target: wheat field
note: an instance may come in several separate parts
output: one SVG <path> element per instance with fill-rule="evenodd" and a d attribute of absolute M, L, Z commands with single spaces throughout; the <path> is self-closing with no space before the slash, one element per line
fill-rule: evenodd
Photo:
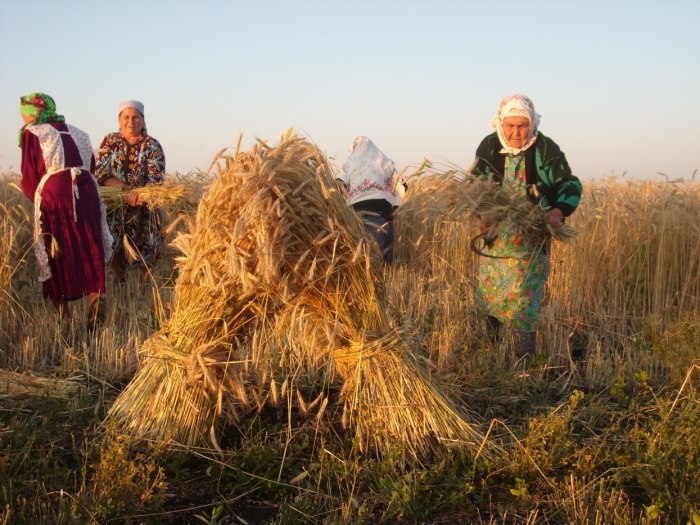
<path fill-rule="evenodd" d="M 683 523 L 700 524 L 700 185 L 692 179 L 641 181 L 611 178 L 585 183 L 582 204 L 566 224 L 579 234 L 569 243 L 553 243 L 551 275 L 545 291 L 536 357 L 530 362 L 518 360 L 510 337 L 491 345 L 476 307 L 477 256 L 468 245 L 479 229 L 468 212 L 444 213 L 444 173 L 436 171 L 410 183 L 407 199 L 396 215 L 395 265 L 377 270 L 390 324 L 411 327 L 411 343 L 422 371 L 470 418 L 483 442 L 473 447 L 445 444 L 408 453 L 398 441 L 372 448 L 370 424 L 359 438 L 344 419 L 342 383 L 325 360 L 294 365 L 295 342 L 311 337 L 305 322 L 288 321 L 276 361 L 294 382 L 272 374 L 261 391 L 254 388 L 260 371 L 236 370 L 242 386 L 223 393 L 235 401 L 224 422 L 203 418 L 217 433 L 217 439 L 186 443 L 165 438 L 135 443 L 105 416 L 150 356 L 143 344 L 168 325 L 183 295 L 176 295 L 182 253 L 172 243 L 154 268 L 151 282 L 141 286 L 134 276 L 122 287 L 108 281 L 108 318 L 103 328 L 92 335 L 86 331 L 87 304 L 75 301 L 73 322 L 65 324 L 42 298 L 31 241 L 32 209 L 19 188 L 18 174 L 0 174 L 0 479 L 0 523 L 103 523 L 112 518 L 134 523 L 238 523 L 236 516 L 250 523 Z M 189 183 L 188 200 L 169 216 L 168 242 L 194 228 L 195 201 L 213 181 L 174 174 L 171 179 Z M 263 503 L 274 510 L 268 514 L 252 511 Z M 206 487 L 194 490 L 193 478 Z"/>

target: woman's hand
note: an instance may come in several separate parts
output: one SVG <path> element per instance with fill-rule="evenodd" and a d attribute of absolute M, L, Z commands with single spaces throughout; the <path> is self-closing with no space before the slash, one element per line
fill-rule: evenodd
<path fill-rule="evenodd" d="M 125 192 L 129 192 L 126 197 L 126 201 L 128 205 L 132 206 L 136 206 L 140 204 L 140 199 L 138 194 L 133 191 L 133 186 L 125 183 L 122 181 L 114 177 L 110 177 L 102 181 L 102 186 L 115 187 L 120 189 Z"/>
<path fill-rule="evenodd" d="M 556 230 L 560 229 L 563 225 L 563 213 L 559 208 L 554 208 L 545 214 L 545 218 Z"/>
<path fill-rule="evenodd" d="M 491 226 L 491 223 L 487 221 L 486 216 L 483 215 L 479 218 L 481 219 L 480 226 L 480 232 L 483 234 L 488 232 Z"/>
<path fill-rule="evenodd" d="M 132 206 L 136 206 L 140 204 L 140 199 L 138 193 L 134 191 L 132 191 L 131 186 L 128 186 L 128 190 L 129 192 L 126 198 L 126 201 L 128 205 Z"/>

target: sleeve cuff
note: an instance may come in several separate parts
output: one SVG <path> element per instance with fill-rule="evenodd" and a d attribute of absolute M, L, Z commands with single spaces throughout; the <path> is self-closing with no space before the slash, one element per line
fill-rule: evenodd
<path fill-rule="evenodd" d="M 562 211 L 564 217 L 567 217 L 571 215 L 575 209 L 575 208 L 567 204 L 563 203 L 557 203 L 551 208 L 556 208 Z"/>

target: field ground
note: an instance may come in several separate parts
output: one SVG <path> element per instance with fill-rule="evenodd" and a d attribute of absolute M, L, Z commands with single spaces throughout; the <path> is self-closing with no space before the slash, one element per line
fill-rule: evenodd
<path fill-rule="evenodd" d="M 162 319 L 155 298 L 167 306 L 173 299 L 175 250 L 170 248 L 155 268 L 153 281 L 143 287 L 133 278 L 123 286 L 108 282 L 109 313 L 105 327 L 91 336 L 85 330 L 86 304 L 77 301 L 73 325 L 63 324 L 42 297 L 30 244 L 30 204 L 11 184 L 18 178 L 7 174 L 0 179 L 0 368 L 66 380 L 55 385 L 27 388 L 40 394 L 17 396 L 0 383 L 0 523 L 133 523 L 288 524 L 301 523 L 658 524 L 700 525 L 700 185 L 692 183 L 609 180 L 586 184 L 583 202 L 569 223 L 582 233 L 571 244 L 555 244 L 536 357 L 530 361 L 517 360 L 510 336 L 495 345 L 488 342 L 475 303 L 477 257 L 467 247 L 476 229 L 474 223 L 410 210 L 397 217 L 396 264 L 384 274 L 393 316 L 411 321 L 430 371 L 473 416 L 499 452 L 487 461 L 470 448 L 445 447 L 430 457 L 413 458 L 398 446 L 387 454 L 359 454 L 341 420 L 338 385 L 328 385 L 332 397 L 324 417 L 305 416 L 290 396 L 286 406 L 249 409 L 221 430 L 221 453 L 211 448 L 180 447 L 175 443 L 134 443 L 103 422 L 107 411 L 139 366 L 141 343 L 158 330 Z M 311 383 L 300 395 L 310 401 L 318 392 Z"/>

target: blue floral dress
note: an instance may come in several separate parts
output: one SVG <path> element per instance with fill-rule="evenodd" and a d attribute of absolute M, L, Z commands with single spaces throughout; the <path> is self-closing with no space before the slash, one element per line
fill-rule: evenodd
<path fill-rule="evenodd" d="M 532 242 L 527 237 L 513 233 L 507 227 L 498 234 L 491 248 L 482 250 L 490 255 L 507 258 L 497 259 L 481 257 L 479 261 L 477 303 L 480 310 L 519 331 L 524 332 L 533 332 L 538 329 L 539 319 L 539 311 L 544 286 L 550 273 L 549 242 Z M 526 195 L 526 179 L 524 154 L 516 156 L 510 155 L 506 157 L 503 186 Z"/>
<path fill-rule="evenodd" d="M 165 178 L 165 158 L 162 147 L 158 141 L 144 132 L 140 140 L 133 144 L 129 144 L 121 133 L 111 133 L 104 138 L 97 155 L 96 175 L 98 182 L 102 183 L 107 177 L 113 177 L 133 187 L 142 187 L 146 185 L 163 182 Z M 150 211 L 147 205 L 137 205 L 114 211 L 107 216 L 107 221 L 114 240 L 114 254 L 123 257 L 130 266 L 152 266 L 157 260 L 163 249 L 162 214 L 160 210 Z M 140 254 L 136 261 L 124 256 L 124 238 L 126 234 Z"/>

